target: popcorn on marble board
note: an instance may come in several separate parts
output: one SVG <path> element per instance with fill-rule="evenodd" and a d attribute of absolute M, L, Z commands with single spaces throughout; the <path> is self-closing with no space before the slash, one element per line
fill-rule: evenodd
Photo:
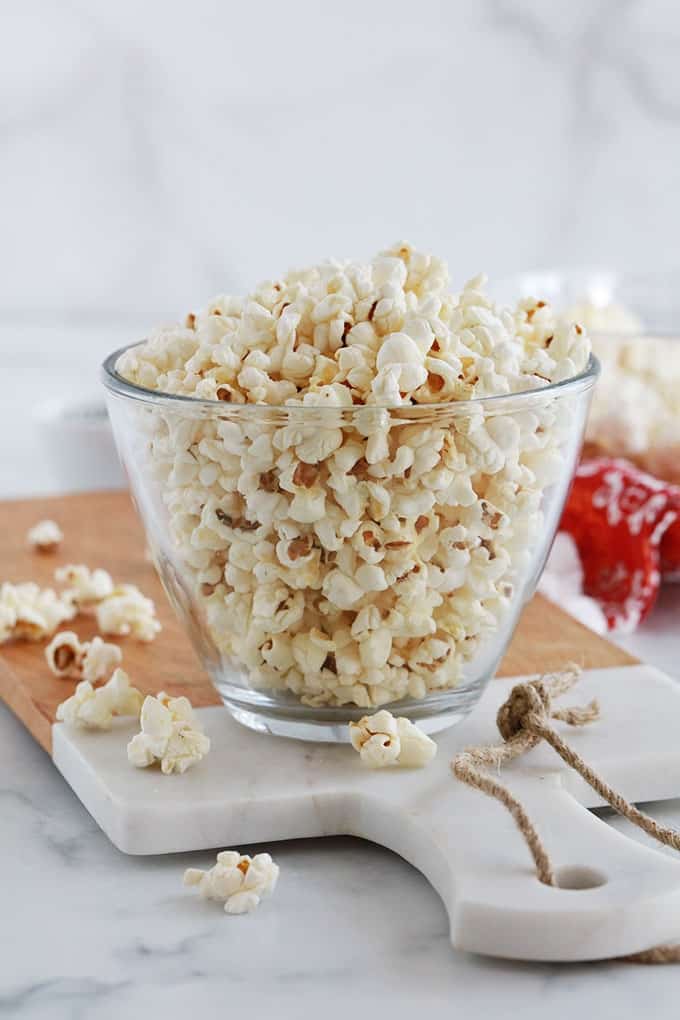
<path fill-rule="evenodd" d="M 371 768 L 381 768 L 393 765 L 412 768 L 423 768 L 436 756 L 437 744 L 415 724 L 405 717 L 395 717 L 388 711 L 384 709 L 371 716 L 364 716 L 358 723 L 349 723 L 350 737 L 353 748 L 359 752 L 362 763 Z"/>
<path fill-rule="evenodd" d="M 140 719 L 141 731 L 129 741 L 127 748 L 128 761 L 137 768 L 144 768 L 159 762 L 163 774 L 182 773 L 199 762 L 210 751 L 210 740 L 205 734 L 188 698 L 183 696 L 174 698 L 161 691 L 157 696 L 147 696 L 142 705 Z"/>

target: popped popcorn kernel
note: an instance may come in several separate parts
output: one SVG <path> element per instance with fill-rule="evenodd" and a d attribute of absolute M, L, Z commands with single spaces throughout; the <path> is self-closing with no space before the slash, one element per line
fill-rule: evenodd
<path fill-rule="evenodd" d="M 110 730 L 114 716 L 137 716 L 142 706 L 143 697 L 140 691 L 131 686 L 128 676 L 122 669 L 116 669 L 108 682 L 102 687 L 94 688 L 89 681 L 83 680 L 77 686 L 73 695 L 57 706 L 56 719 L 76 728 L 98 730 Z"/>
<path fill-rule="evenodd" d="M 383 709 L 372 716 L 365 716 L 358 723 L 350 722 L 349 727 L 352 746 L 359 752 L 362 763 L 371 768 L 380 768 L 393 765 L 414 768 L 423 768 L 436 756 L 437 744 L 409 719 L 402 717 L 395 718 L 389 711 Z"/>
<path fill-rule="evenodd" d="M 112 593 L 114 586 L 110 575 L 105 570 L 98 568 L 92 571 L 85 565 L 68 565 L 55 570 L 55 580 L 59 583 L 68 586 L 63 593 L 63 597 L 69 600 L 77 607 L 78 611 L 88 610 Z"/>
<path fill-rule="evenodd" d="M 131 739 L 127 747 L 128 762 L 141 769 L 160 761 L 162 774 L 182 773 L 202 759 L 210 751 L 210 740 L 203 732 L 202 726 L 195 715 L 189 700 L 185 697 L 174 698 L 162 691 L 156 696 L 148 696 L 144 699 L 140 716 L 141 732 Z"/>
<path fill-rule="evenodd" d="M 94 607 L 98 626 L 104 634 L 123 636 L 130 635 L 140 641 L 150 643 L 160 631 L 161 626 L 155 615 L 155 607 L 153 601 L 144 595 L 134 585 L 118 585 Z"/>
<path fill-rule="evenodd" d="M 44 553 L 52 553 L 57 549 L 63 540 L 64 536 L 62 530 L 56 522 L 50 519 L 46 519 L 39 522 L 28 531 L 27 536 L 27 543 L 36 551 Z"/>
<path fill-rule="evenodd" d="M 51 589 L 42 589 L 31 581 L 16 585 L 6 582 L 0 585 L 0 644 L 10 640 L 38 641 L 51 636 L 61 624 L 73 618 L 76 614 L 76 610 L 70 600 L 58 595 Z"/>
<path fill-rule="evenodd" d="M 111 673 L 122 662 L 122 652 L 118 646 L 103 641 L 101 637 L 95 636 L 91 641 L 81 642 L 75 632 L 63 631 L 57 634 L 45 650 L 45 657 L 51 671 L 56 675 L 63 678 L 77 678 L 86 680 L 93 684 Z"/>
<path fill-rule="evenodd" d="M 276 886 L 280 870 L 268 853 L 260 853 L 251 858 L 236 851 L 223 851 L 217 854 L 217 863 L 210 869 L 206 871 L 194 868 L 186 869 L 184 876 L 184 886 L 198 886 L 199 894 L 202 898 L 224 903 L 225 913 L 234 915 L 252 912 L 258 907 L 262 899 L 272 894 Z"/>

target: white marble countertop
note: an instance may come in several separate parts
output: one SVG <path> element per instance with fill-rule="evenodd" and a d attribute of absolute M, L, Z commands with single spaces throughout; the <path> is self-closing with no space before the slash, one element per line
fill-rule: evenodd
<path fill-rule="evenodd" d="M 374 1009 L 395 1018 L 410 1016 L 414 1009 L 437 1016 L 455 1015 L 456 1006 L 472 1016 L 571 1018 L 580 1012 L 636 1018 L 643 1010 L 657 1020 L 676 1016 L 677 969 L 608 964 L 580 966 L 529 965 L 471 957 L 451 950 L 444 907 L 426 881 L 408 865 L 385 850 L 351 839 L 282 843 L 273 848 L 283 873 L 276 895 L 251 916 L 229 919 L 216 904 L 204 904 L 181 885 L 185 866 L 208 866 L 213 855 L 203 853 L 154 858 L 127 858 L 109 844 L 42 751 L 7 710 L 0 708 L 1 886 L 4 936 L 0 981 L 0 1014 L 27 1020 L 42 1018 L 103 1020 L 141 1017 L 147 1008 L 169 1020 L 194 1012 L 196 1016 L 310 1017 L 341 1018 Z M 16 429 L 0 428 L 0 497 L 59 490 L 59 480 L 25 409 L 83 379 L 82 348 L 48 344 L 49 330 L 0 327 L 0 349 L 9 350 L 14 385 L 0 413 L 0 427 L 15 420 Z M 680 586 L 666 589 L 648 624 L 622 642 L 633 652 L 680 679 L 677 630 Z M 86 354 L 86 374 L 95 389 L 94 371 L 101 356 L 133 332 L 110 329 L 95 334 Z M 680 801 L 663 806 L 663 816 L 680 824 Z M 38 357 L 43 369 L 37 376 L 32 367 Z M 21 468 L 31 463 L 30 478 Z"/>

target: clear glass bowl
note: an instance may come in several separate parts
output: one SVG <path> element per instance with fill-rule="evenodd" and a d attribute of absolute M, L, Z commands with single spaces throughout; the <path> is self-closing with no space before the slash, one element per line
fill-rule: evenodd
<path fill-rule="evenodd" d="M 520 298 L 541 295 L 566 317 L 573 317 L 586 326 L 593 342 L 593 348 L 602 366 L 602 377 L 595 396 L 586 430 L 585 457 L 610 456 L 624 457 L 655 476 L 680 485 L 680 293 L 680 274 L 676 272 L 633 273 L 591 269 L 564 269 L 521 273 L 501 281 L 496 289 L 498 298 L 511 305 Z"/>
<path fill-rule="evenodd" d="M 595 358 L 580 376 L 532 392 L 430 406 L 329 408 L 238 405 L 156 393 L 128 383 L 114 370 L 120 350 L 106 360 L 102 373 L 115 437 L 163 586 L 229 710 L 241 722 L 261 731 L 314 740 L 347 740 L 347 723 L 383 705 L 420 722 L 430 733 L 458 721 L 472 709 L 507 648 L 524 602 L 532 595 L 554 536 L 581 444 L 591 394 L 599 369 Z M 374 465 L 389 449 L 389 476 L 376 477 Z"/>

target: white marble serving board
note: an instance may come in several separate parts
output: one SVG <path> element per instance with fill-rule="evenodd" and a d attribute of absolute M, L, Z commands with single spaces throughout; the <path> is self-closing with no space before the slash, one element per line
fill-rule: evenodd
<path fill-rule="evenodd" d="M 419 869 L 437 889 L 449 912 L 452 944 L 458 948 L 500 956 L 539 960 L 586 960 L 626 954 L 680 936 L 680 861 L 623 837 L 587 809 L 600 804 L 587 786 L 564 766 L 551 749 L 543 745 L 505 769 L 502 776 L 530 810 L 565 883 L 598 887 L 557 889 L 541 885 L 534 876 L 528 852 L 509 815 L 495 802 L 455 780 L 448 765 L 454 753 L 466 746 L 496 742 L 495 712 L 517 679 L 492 681 L 473 715 L 457 727 L 437 735 L 438 755 L 426 770 L 366 770 L 350 746 L 306 743 L 257 734 L 241 726 L 221 707 L 198 710 L 213 746 L 208 758 L 184 775 L 164 776 L 155 769 L 135 770 L 126 763 L 125 745 L 136 724 L 120 719 L 110 733 L 89 733 L 53 726 L 54 762 L 115 846 L 130 854 L 158 854 L 295 838 L 345 834 L 363 837 L 395 851 Z M 596 696 L 601 702 L 602 720 L 583 729 L 568 729 L 569 742 L 628 800 L 656 800 L 680 796 L 680 687 L 659 671 L 642 665 L 588 671 L 564 703 L 583 703 Z"/>

